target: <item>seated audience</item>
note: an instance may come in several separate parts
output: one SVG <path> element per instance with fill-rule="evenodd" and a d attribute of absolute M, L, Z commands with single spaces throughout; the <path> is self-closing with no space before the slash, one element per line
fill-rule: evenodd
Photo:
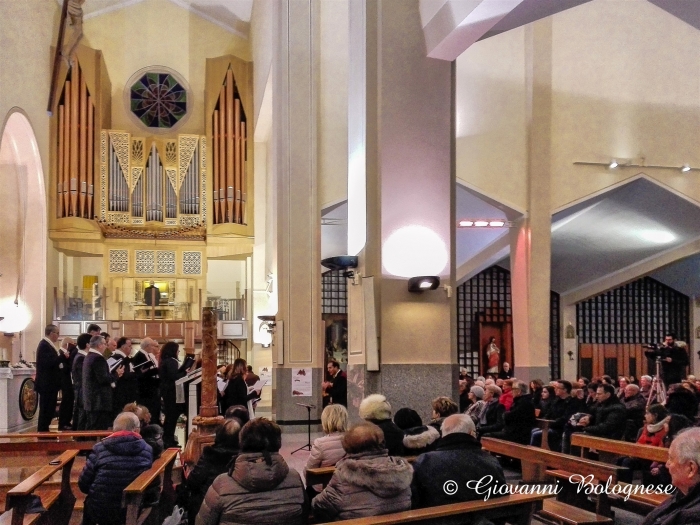
<path fill-rule="evenodd" d="M 241 428 L 240 421 L 233 419 L 228 419 L 216 432 L 214 444 L 203 448 L 202 453 L 197 463 L 190 473 L 186 480 L 186 490 L 188 497 L 188 518 L 193 519 L 198 513 L 208 489 L 219 475 L 227 473 L 232 466 L 239 452 L 239 435 Z"/>
<path fill-rule="evenodd" d="M 690 391 L 679 384 L 674 384 L 669 386 L 667 399 L 665 405 L 669 413 L 683 415 L 692 421 L 693 421 L 698 412 L 698 400 L 692 391 Z"/>
<path fill-rule="evenodd" d="M 420 508 L 483 499 L 483 494 L 477 494 L 475 490 L 467 487 L 469 481 L 481 479 L 485 476 L 493 476 L 493 483 L 506 484 L 504 471 L 494 456 L 482 450 L 476 438 L 476 429 L 470 417 L 458 414 L 450 416 L 443 422 L 443 435 L 434 450 L 421 455 L 414 463 L 414 472 L 411 493 L 413 508 Z M 457 492 L 451 495 L 446 494 L 442 486 L 449 480 L 456 482 Z"/>
<path fill-rule="evenodd" d="M 636 385 L 632 384 L 628 384 L 625 388 L 623 396 L 621 400 L 626 410 L 626 428 L 623 438 L 628 441 L 634 441 L 638 433 L 644 422 L 644 415 L 646 411 L 646 401 L 640 392 L 640 388 Z"/>
<path fill-rule="evenodd" d="M 505 407 L 498 401 L 502 394 L 501 389 L 495 385 L 489 385 L 485 388 L 484 397 L 485 407 L 481 415 L 477 424 L 477 431 L 479 436 L 485 434 L 502 431 L 504 425 L 503 417 L 505 412 Z"/>
<path fill-rule="evenodd" d="M 160 458 L 164 449 L 163 436 L 163 428 L 159 425 L 153 424 L 149 424 L 140 429 L 141 436 L 147 444 L 151 447 L 152 451 L 153 460 Z"/>
<path fill-rule="evenodd" d="M 322 413 L 321 420 L 322 426 L 325 436 L 315 439 L 305 469 L 333 466 L 341 459 L 345 456 L 345 451 L 342 445 L 342 441 L 348 426 L 348 414 L 345 406 L 338 404 L 332 404 L 325 407 Z M 307 492 L 311 498 L 320 492 L 323 488 L 321 484 L 311 487 L 307 487 Z"/>
<path fill-rule="evenodd" d="M 548 442 L 551 450 L 561 450 L 560 442 L 561 442 L 566 425 L 569 420 L 577 411 L 577 406 L 570 394 L 572 390 L 572 385 L 569 381 L 563 380 L 555 382 L 554 392 L 556 396 L 548 408 L 546 419 L 550 420 L 548 436 Z M 542 440 L 542 430 L 538 429 L 532 429 L 530 444 L 534 446 L 540 447 Z"/>
<path fill-rule="evenodd" d="M 597 390 L 600 383 L 596 382 L 590 382 L 587 386 L 587 395 L 585 399 L 585 405 L 586 409 L 585 412 L 590 412 L 597 403 Z"/>
<path fill-rule="evenodd" d="M 250 419 L 249 412 L 247 408 L 241 405 L 233 405 L 227 409 L 224 415 L 225 419 L 232 419 L 234 418 L 238 420 L 241 426 L 245 425 Z"/>
<path fill-rule="evenodd" d="M 598 387 L 597 392 L 598 405 L 593 410 L 591 415 L 582 417 L 577 424 L 578 430 L 582 430 L 587 434 L 610 439 L 620 439 L 624 433 L 626 417 L 625 407 L 614 394 L 614 387 L 609 384 L 604 384 Z"/>
<path fill-rule="evenodd" d="M 542 391 L 544 386 L 543 382 L 539 378 L 534 380 L 530 381 L 529 386 L 531 395 L 533 399 L 533 403 L 536 409 L 541 409 L 540 403 Z"/>
<path fill-rule="evenodd" d="M 432 449 L 432 445 L 440 438 L 440 433 L 432 425 L 423 425 L 420 416 L 415 410 L 408 408 L 402 408 L 395 413 L 394 422 L 405 434 L 403 439 L 404 451 L 406 455 L 412 456 L 416 456 Z"/>
<path fill-rule="evenodd" d="M 644 398 L 648 403 L 649 397 L 651 394 L 652 381 L 652 377 L 648 375 L 644 375 L 640 377 L 639 385 L 640 387 L 640 392 Z M 651 402 L 652 404 L 656 402 L 655 398 L 655 394 Z"/>
<path fill-rule="evenodd" d="M 649 406 L 645 414 L 645 424 L 640 431 L 636 442 L 640 444 L 660 447 L 664 447 L 664 441 L 668 428 L 668 414 L 663 405 L 657 404 Z M 628 471 L 621 471 L 618 476 L 620 481 L 630 483 L 632 482 L 634 470 L 650 471 L 652 463 L 651 461 L 632 457 L 623 457 L 617 460 L 617 464 L 628 468 Z"/>
<path fill-rule="evenodd" d="M 615 392 L 619 399 L 623 400 L 622 399 L 625 395 L 625 390 L 626 386 L 630 384 L 629 379 L 625 376 L 619 376 L 618 379 L 618 387 L 615 391 Z"/>
<path fill-rule="evenodd" d="M 504 427 L 501 431 L 488 433 L 484 432 L 480 435 L 483 437 L 491 437 L 505 440 L 527 445 L 530 443 L 532 429 L 536 424 L 535 410 L 531 396 L 527 390 L 527 386 L 524 382 L 516 380 L 513 385 L 513 404 L 510 410 L 503 415 Z"/>
<path fill-rule="evenodd" d="M 142 405 L 138 405 L 135 401 L 124 406 L 123 412 L 128 412 L 136 414 L 140 422 L 140 428 L 142 429 L 149 425 L 151 420 L 151 416 L 150 412 L 147 407 Z"/>
<path fill-rule="evenodd" d="M 374 424 L 381 428 L 383 432 L 386 447 L 390 456 L 400 455 L 404 455 L 403 446 L 404 433 L 392 420 L 392 411 L 391 406 L 384 395 L 379 394 L 372 394 L 363 399 L 359 408 L 359 417 Z"/>
<path fill-rule="evenodd" d="M 248 422 L 240 431 L 240 452 L 231 471 L 216 478 L 208 490 L 196 519 L 196 525 L 238 524 L 243 523 L 253 524 L 276 523 L 288 525 L 299 525 L 305 523 L 308 513 L 308 502 L 302 481 L 298 473 L 289 467 L 279 452 L 281 445 L 281 430 L 278 425 L 264 418 L 257 418 Z"/>
<path fill-rule="evenodd" d="M 590 382 L 591 381 L 587 378 L 582 376 L 582 377 L 579 378 L 577 382 L 580 388 L 585 389 L 587 388 L 587 386 Z"/>
<path fill-rule="evenodd" d="M 670 474 L 672 483 L 678 490 L 666 501 L 648 515 L 641 525 L 686 525 L 697 524 L 700 513 L 700 428 L 691 428 L 680 433 L 670 446 L 669 455 L 666 465 Z"/>
<path fill-rule="evenodd" d="M 83 524 L 118 525 L 125 523 L 127 510 L 121 506 L 123 490 L 143 472 L 152 466 L 152 449 L 139 435 L 140 425 L 138 417 L 132 413 L 123 412 L 117 416 L 113 423 L 114 433 L 102 440 L 94 446 L 78 479 L 78 487 L 86 495 L 83 513 Z"/>
<path fill-rule="evenodd" d="M 472 403 L 465 412 L 465 414 L 470 416 L 475 423 L 475 424 L 479 421 L 481 414 L 487 405 L 483 400 L 484 394 L 485 392 L 483 387 L 476 385 L 470 389 L 469 397 Z"/>
<path fill-rule="evenodd" d="M 411 485 L 413 470 L 410 464 L 402 458 L 390 456 L 385 446 L 383 432 L 378 426 L 367 423 L 363 423 L 350 429 L 343 438 L 343 446 L 348 456 L 336 463 L 336 469 L 328 485 L 312 502 L 313 516 L 323 521 L 341 520 L 386 514 L 408 510 L 411 506 Z"/>
<path fill-rule="evenodd" d="M 448 397 L 441 396 L 432 400 L 432 419 L 430 425 L 434 427 L 439 433 L 443 420 L 449 416 L 458 413 L 459 409 L 458 405 Z"/>
<path fill-rule="evenodd" d="M 503 382 L 502 389 L 502 393 L 499 398 L 499 402 L 504 406 L 506 411 L 510 410 L 513 403 L 513 399 L 512 386 L 515 380 L 509 379 L 504 381 Z"/>
<path fill-rule="evenodd" d="M 536 410 L 538 407 L 540 411 L 537 417 L 544 419 L 549 419 L 548 415 L 550 408 L 556 399 L 556 396 L 554 387 L 548 385 L 541 388 L 539 405 L 536 405 Z"/>
<path fill-rule="evenodd" d="M 469 407 L 471 403 L 468 396 L 469 392 L 469 388 L 468 381 L 460 379 L 458 385 L 459 383 L 459 412 L 462 413 Z"/>

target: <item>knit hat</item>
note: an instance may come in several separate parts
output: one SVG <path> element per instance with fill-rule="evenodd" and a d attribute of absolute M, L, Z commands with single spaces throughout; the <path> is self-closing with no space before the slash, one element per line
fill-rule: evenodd
<path fill-rule="evenodd" d="M 414 410 L 410 408 L 402 408 L 397 411 L 394 417 L 394 423 L 402 430 L 418 427 L 422 426 L 422 421 L 418 413 Z"/>
<path fill-rule="evenodd" d="M 476 398 L 480 400 L 483 399 L 484 395 L 484 389 L 481 387 L 476 385 L 471 387 L 470 392 L 474 394 Z"/>
<path fill-rule="evenodd" d="M 384 396 L 380 394 L 372 394 L 365 398 L 361 403 L 359 409 L 359 415 L 362 419 L 369 420 L 367 419 L 384 420 L 391 419 L 391 406 Z"/>

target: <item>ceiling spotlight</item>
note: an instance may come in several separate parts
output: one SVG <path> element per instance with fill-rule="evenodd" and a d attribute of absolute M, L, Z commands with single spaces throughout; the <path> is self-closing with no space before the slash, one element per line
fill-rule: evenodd
<path fill-rule="evenodd" d="M 474 226 L 479 227 L 485 227 L 489 225 L 489 222 L 484 220 L 478 220 L 474 222 Z"/>
<path fill-rule="evenodd" d="M 440 278 L 437 276 L 417 276 L 409 279 L 408 284 L 408 291 L 414 293 L 421 293 L 426 290 L 433 290 L 439 287 L 440 282 Z"/>
<path fill-rule="evenodd" d="M 690 171 L 691 169 L 691 168 L 688 164 L 684 164 L 681 169 L 681 172 L 685 173 Z"/>
<path fill-rule="evenodd" d="M 489 222 L 489 226 L 492 227 L 502 227 L 505 225 L 505 221 L 499 220 L 494 220 Z"/>
<path fill-rule="evenodd" d="M 474 221 L 468 220 L 463 220 L 459 222 L 459 226 L 462 227 L 471 227 L 474 225 Z"/>
<path fill-rule="evenodd" d="M 610 170 L 611 169 L 614 169 L 618 167 L 619 165 L 618 163 L 614 158 L 609 165 Z"/>

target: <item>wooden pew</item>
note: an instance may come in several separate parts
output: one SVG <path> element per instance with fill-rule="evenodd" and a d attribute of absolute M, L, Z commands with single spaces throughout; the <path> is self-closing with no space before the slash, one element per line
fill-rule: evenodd
<path fill-rule="evenodd" d="M 591 449 L 598 451 L 600 460 L 607 463 L 615 462 L 620 457 L 632 457 L 664 463 L 668 460 L 668 449 L 662 447 L 658 447 L 602 438 L 578 433 L 574 433 L 571 437 L 571 445 L 581 447 L 581 457 L 588 457 Z"/>
<path fill-rule="evenodd" d="M 7 453 L 15 454 L 19 452 L 45 452 L 52 453 L 70 450 L 91 450 L 94 445 L 103 438 L 111 435 L 112 431 L 80 431 L 78 432 L 53 432 L 0 434 L 0 455 Z"/>
<path fill-rule="evenodd" d="M 122 506 L 127 508 L 126 525 L 141 525 L 150 516 L 149 522 L 160 524 L 172 511 L 176 498 L 172 474 L 175 461 L 179 452 L 179 448 L 171 448 L 164 451 L 160 458 L 155 461 L 150 469 L 142 473 L 129 485 L 123 491 Z M 160 477 L 162 482 L 160 497 L 156 513 L 152 512 L 154 507 L 141 508 L 147 488 Z"/>
<path fill-rule="evenodd" d="M 484 437 L 482 441 L 482 448 L 492 453 L 521 460 L 524 483 L 544 483 L 550 477 L 568 482 L 570 475 L 575 474 L 583 476 L 592 475 L 595 482 L 604 484 L 610 479 L 610 484 L 616 484 L 619 472 L 626 468 L 590 460 L 529 446 L 492 438 Z M 605 493 L 598 495 L 595 507 L 595 514 L 560 501 L 555 505 L 550 505 L 541 511 L 542 516 L 556 523 L 564 524 L 603 523 L 612 523 L 611 519 L 613 515 L 608 497 Z M 574 501 L 579 504 L 586 501 L 586 495 L 576 493 L 565 486 L 560 498 L 564 498 L 570 503 Z"/>
<path fill-rule="evenodd" d="M 592 448 L 598 452 L 600 461 L 615 464 L 619 457 L 633 457 L 661 463 L 665 463 L 668 459 L 668 448 L 658 447 L 602 438 L 583 434 L 575 433 L 572 437 L 572 444 L 581 447 L 581 457 L 588 457 Z M 668 499 L 669 495 L 663 494 L 631 494 L 629 500 L 642 506 L 642 513 L 656 507 Z M 620 482 L 623 487 L 628 484 Z"/>
<path fill-rule="evenodd" d="M 505 518 L 508 523 L 519 525 L 529 525 L 534 511 L 542 502 L 546 504 L 551 496 L 534 494 L 514 494 L 503 497 L 495 498 L 484 501 L 480 500 L 412 510 L 385 515 L 353 519 L 336 522 L 345 525 L 393 525 L 407 523 L 440 524 L 450 522 L 450 518 L 463 519 L 465 515 L 476 516 L 483 516 L 491 518 Z"/>
<path fill-rule="evenodd" d="M 551 450 L 548 440 L 549 434 L 548 436 L 550 424 L 554 422 L 555 420 L 544 419 L 539 417 L 536 421 L 537 427 L 542 430 L 541 448 L 545 450 Z"/>
<path fill-rule="evenodd" d="M 6 512 L 0 516 L 0 525 L 31 525 L 35 523 L 49 523 L 53 525 L 64 525 L 69 522 L 76 499 L 71 489 L 70 480 L 70 472 L 78 450 L 70 450 L 65 452 L 35 473 L 7 492 L 6 500 Z M 53 490 L 41 491 L 42 485 L 60 470 L 61 472 L 61 481 L 60 490 Z M 40 496 L 43 507 L 48 511 L 40 514 L 25 514 L 35 496 Z"/>
<path fill-rule="evenodd" d="M 335 466 L 330 466 L 328 467 L 322 467 L 306 469 L 305 474 L 306 486 L 310 486 L 320 484 L 324 487 L 329 483 L 335 471 Z M 409 463 L 413 463 L 417 458 L 419 456 L 406 456 L 402 458 Z"/>

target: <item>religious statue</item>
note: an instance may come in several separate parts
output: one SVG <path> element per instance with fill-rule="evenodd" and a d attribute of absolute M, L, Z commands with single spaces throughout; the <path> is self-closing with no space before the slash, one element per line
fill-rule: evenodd
<path fill-rule="evenodd" d="M 487 366 L 486 374 L 498 374 L 499 370 L 500 358 L 500 350 L 495 342 L 495 337 L 491 336 L 489 342 L 486 348 Z"/>

